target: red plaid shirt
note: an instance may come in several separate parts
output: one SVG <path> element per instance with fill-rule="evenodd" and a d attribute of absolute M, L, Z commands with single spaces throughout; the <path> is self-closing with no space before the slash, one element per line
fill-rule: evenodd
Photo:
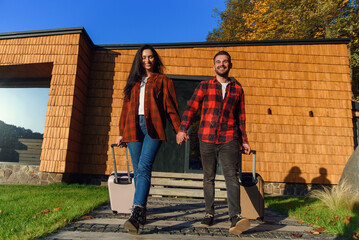
<path fill-rule="evenodd" d="M 190 126 L 195 115 L 202 103 L 201 116 L 198 133 L 199 139 L 205 142 L 220 144 L 229 142 L 237 138 L 241 143 L 248 143 L 245 127 L 245 117 L 244 94 L 243 90 L 240 84 L 235 82 L 234 80 L 230 80 L 229 84 L 227 85 L 225 98 L 222 97 L 222 85 L 217 80 L 215 76 L 213 79 L 202 81 L 195 90 L 182 117 L 180 131 L 185 132 Z"/>
<path fill-rule="evenodd" d="M 147 132 L 151 138 L 159 140 L 167 140 L 165 135 L 166 115 L 167 115 L 173 126 L 176 133 L 178 132 L 180 121 L 178 110 L 178 105 L 175 91 L 173 83 L 171 79 L 164 75 L 155 73 L 148 78 L 145 89 L 144 114 L 146 124 Z M 119 135 L 123 137 L 123 142 L 133 142 L 139 140 L 139 125 L 138 110 L 139 104 L 140 82 L 137 82 L 131 90 L 131 96 L 129 100 L 124 100 L 122 111 L 119 123 Z"/>

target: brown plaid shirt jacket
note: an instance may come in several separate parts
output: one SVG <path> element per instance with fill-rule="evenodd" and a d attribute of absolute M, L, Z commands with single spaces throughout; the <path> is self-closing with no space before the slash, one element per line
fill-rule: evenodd
<path fill-rule="evenodd" d="M 173 83 L 171 79 L 164 75 L 156 73 L 153 73 L 148 79 L 146 84 L 145 91 L 144 114 L 146 124 L 147 132 L 151 138 L 159 140 L 167 140 L 165 133 L 166 119 L 166 115 L 172 124 L 176 133 L 178 132 L 180 124 L 180 117 L 178 111 L 178 105 L 175 91 Z M 119 123 L 119 135 L 123 137 L 123 142 L 133 142 L 139 140 L 139 127 L 138 108 L 139 104 L 140 82 L 137 82 L 132 89 L 130 99 L 125 99 L 123 105 L 122 111 Z"/>

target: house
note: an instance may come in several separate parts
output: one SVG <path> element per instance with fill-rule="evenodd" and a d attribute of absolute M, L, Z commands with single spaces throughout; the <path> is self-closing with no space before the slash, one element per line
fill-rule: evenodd
<path fill-rule="evenodd" d="M 257 151 L 257 171 L 265 180 L 267 193 L 283 193 L 287 184 L 337 184 L 344 166 L 354 150 L 353 116 L 351 98 L 351 88 L 347 45 L 349 39 L 318 39 L 312 40 L 216 42 L 152 44 L 158 51 L 165 66 L 165 73 L 173 79 L 181 113 L 198 82 L 214 75 L 213 67 L 213 56 L 220 50 L 228 51 L 232 55 L 233 67 L 230 73 L 244 88 L 245 96 L 248 137 L 251 147 Z M 33 176 L 40 184 L 45 182 L 40 180 L 61 181 L 66 177 L 84 174 L 91 176 L 100 176 L 109 175 L 113 170 L 112 158 L 110 146 L 118 138 L 118 126 L 123 100 L 123 90 L 135 54 L 140 45 L 98 45 L 93 43 L 84 28 L 72 28 L 6 33 L 0 33 L 0 86 L 15 87 L 29 87 L 33 86 L 49 88 L 49 98 L 39 166 L 32 166 L 33 172 L 37 172 L 39 177 Z M 194 127 L 189 145 L 177 146 L 173 137 L 169 136 L 169 141 L 163 145 L 157 157 L 154 167 L 155 171 L 190 173 L 200 170 L 196 148 L 196 136 Z M 126 166 L 125 153 L 122 148 L 116 152 L 118 169 L 125 170 Z M 251 156 L 243 156 L 243 171 L 251 171 Z M 0 178 L 10 174 L 3 169 L 9 168 L 9 163 L 0 163 Z"/>

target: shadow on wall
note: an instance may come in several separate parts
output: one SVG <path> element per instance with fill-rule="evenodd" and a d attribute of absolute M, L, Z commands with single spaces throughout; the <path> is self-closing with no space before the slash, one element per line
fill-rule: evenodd
<path fill-rule="evenodd" d="M 299 196 L 306 196 L 308 193 L 308 188 L 306 182 L 305 184 L 305 179 L 300 176 L 302 172 L 298 166 L 293 166 L 290 170 L 287 176 L 285 177 L 284 182 L 285 182 L 284 195 Z"/>
<path fill-rule="evenodd" d="M 329 179 L 327 177 L 328 173 L 326 168 L 320 168 L 319 170 L 319 174 L 321 174 L 317 177 L 312 179 L 312 185 L 311 190 L 322 190 L 326 187 L 328 187 L 330 188 L 331 183 Z"/>
<path fill-rule="evenodd" d="M 319 176 L 312 179 L 311 184 L 311 188 L 309 189 L 308 185 L 305 181 L 305 179 L 300 176 L 302 172 L 301 173 L 301 169 L 297 166 L 293 166 L 290 170 L 288 174 L 285 178 L 284 180 L 285 184 L 284 195 L 286 195 L 307 196 L 309 190 L 322 190 L 326 187 L 331 187 L 331 183 L 329 179 L 327 178 L 328 172 L 327 174 L 327 169 L 323 167 L 319 169 Z"/>
<path fill-rule="evenodd" d="M 115 60 L 121 54 L 108 50 L 100 50 L 93 55 L 91 70 L 88 85 L 88 91 L 86 113 L 84 123 L 84 129 L 81 159 L 79 166 L 81 169 L 78 173 L 104 174 L 107 168 L 108 155 L 107 154 L 109 147 L 109 134 L 111 126 L 111 122 L 112 104 L 119 105 L 113 101 L 117 101 L 123 96 L 117 96 L 113 100 L 114 87 L 115 65 Z"/>

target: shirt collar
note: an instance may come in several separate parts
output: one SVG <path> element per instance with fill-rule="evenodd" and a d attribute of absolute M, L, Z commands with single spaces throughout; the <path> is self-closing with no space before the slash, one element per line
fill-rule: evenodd
<path fill-rule="evenodd" d="M 147 80 L 147 82 L 155 80 L 159 74 L 158 73 L 155 73 L 151 74 L 151 75 Z"/>
<path fill-rule="evenodd" d="M 228 84 L 230 85 L 235 82 L 234 81 L 232 78 L 229 78 L 229 80 Z M 215 82 L 216 84 L 216 82 L 220 84 L 220 82 L 216 79 L 218 78 L 214 77 L 213 80 Z"/>

